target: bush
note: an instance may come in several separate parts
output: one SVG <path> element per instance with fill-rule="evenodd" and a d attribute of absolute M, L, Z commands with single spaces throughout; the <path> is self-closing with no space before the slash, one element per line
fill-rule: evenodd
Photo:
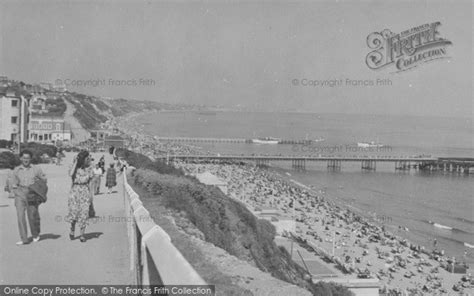
<path fill-rule="evenodd" d="M 0 148 L 7 148 L 12 147 L 10 146 L 14 143 L 12 141 L 2 140 L 4 139 L 0 140 Z"/>
<path fill-rule="evenodd" d="M 147 157 L 141 154 L 121 148 L 116 148 L 116 155 L 123 158 L 132 166 L 136 168 L 140 168 L 149 169 L 159 173 L 172 175 L 179 176 L 184 176 L 184 172 L 180 169 L 178 169 L 170 165 L 168 165 L 162 161 L 157 161 L 153 162 Z"/>
<path fill-rule="evenodd" d="M 46 99 L 46 105 L 49 105 L 47 116 L 63 116 L 67 108 L 67 106 L 63 99 L 62 98 L 58 98 L 52 99 L 53 98 L 50 98 Z"/>
<path fill-rule="evenodd" d="M 270 273 L 276 278 L 305 287 L 312 291 L 326 290 L 326 287 L 312 287 L 313 284 L 304 280 L 306 272 L 298 265 L 293 262 L 290 255 L 283 247 L 278 247 L 274 242 L 276 232 L 274 227 L 269 221 L 258 219 L 242 204 L 225 196 L 220 190 L 212 186 L 207 186 L 190 177 L 163 174 L 147 169 L 137 169 L 134 174 L 133 182 L 153 194 L 153 198 L 160 198 L 166 207 L 186 212 L 188 218 L 204 235 L 206 240 L 223 249 L 240 259 L 254 263 L 262 270 Z M 337 294 L 338 289 L 330 295 L 351 295 L 349 294 Z"/>
<path fill-rule="evenodd" d="M 19 158 L 18 155 L 16 155 L 10 152 L 4 152 L 0 153 L 0 169 L 12 169 L 19 165 L 21 163 Z"/>
<path fill-rule="evenodd" d="M 44 163 L 49 162 L 42 157 L 46 154 L 49 158 L 55 157 L 57 153 L 58 149 L 56 146 L 52 145 L 29 142 L 31 143 L 21 144 L 21 150 L 27 149 L 33 152 L 32 164 Z"/>

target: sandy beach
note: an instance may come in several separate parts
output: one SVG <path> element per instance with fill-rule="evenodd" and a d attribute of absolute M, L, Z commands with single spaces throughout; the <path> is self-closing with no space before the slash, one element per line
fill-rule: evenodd
<path fill-rule="evenodd" d="M 346 271 L 355 274 L 362 274 L 366 273 L 371 277 L 378 278 L 387 288 L 401 291 L 424 292 L 428 295 L 435 295 L 454 292 L 453 287 L 461 282 L 462 275 L 448 272 L 445 267 L 451 260 L 446 256 L 437 255 L 427 251 L 424 247 L 411 244 L 400 236 L 396 235 L 350 211 L 320 198 L 313 192 L 293 186 L 275 174 L 252 166 L 209 164 L 192 164 L 181 162 L 175 165 L 183 169 L 188 173 L 193 174 L 208 171 L 227 182 L 229 196 L 242 202 L 252 209 L 264 207 L 275 208 L 286 214 L 294 217 L 297 222 L 296 235 L 322 250 Z M 472 288 L 464 289 L 464 293 L 473 293 Z M 334 244 L 334 254 L 331 252 Z"/>

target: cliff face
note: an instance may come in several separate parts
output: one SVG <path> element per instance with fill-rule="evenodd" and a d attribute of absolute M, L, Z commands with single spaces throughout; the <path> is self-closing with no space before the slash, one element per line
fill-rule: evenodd
<path fill-rule="evenodd" d="M 186 105 L 172 104 L 157 102 L 120 99 L 114 99 L 102 98 L 71 92 L 67 92 L 62 96 L 67 105 L 67 114 L 72 115 L 84 130 L 88 130 L 100 128 L 101 124 L 115 117 L 122 116 L 132 112 L 137 113 L 146 111 L 175 110 L 183 111 L 188 110 L 194 110 L 198 107 L 191 105 Z"/>
<path fill-rule="evenodd" d="M 62 98 L 67 107 L 64 113 L 64 118 L 71 126 L 73 137 L 73 143 L 83 142 L 91 137 L 90 130 L 99 129 L 103 123 L 115 117 L 125 115 L 131 112 L 141 112 L 151 110 L 161 110 L 160 103 L 152 102 L 136 101 L 121 99 L 107 99 L 76 93 L 67 92 L 63 94 Z"/>

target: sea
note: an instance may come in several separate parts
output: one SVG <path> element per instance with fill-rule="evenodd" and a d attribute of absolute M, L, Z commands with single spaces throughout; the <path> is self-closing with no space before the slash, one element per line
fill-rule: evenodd
<path fill-rule="evenodd" d="M 223 154 L 353 156 L 394 156 L 474 157 L 474 128 L 472 118 L 429 117 L 386 115 L 370 115 L 264 112 L 190 112 L 160 112 L 141 115 L 135 119 L 145 134 L 162 137 L 244 138 L 272 137 L 290 140 L 314 140 L 310 145 L 231 143 L 186 143 L 199 149 Z M 270 169 L 312 188 L 326 199 L 351 209 L 383 225 L 393 232 L 429 249 L 436 247 L 459 261 L 464 261 L 474 267 L 474 167 L 469 175 L 446 172 L 427 172 L 415 170 L 395 170 L 394 163 L 377 163 L 375 171 L 362 170 L 360 163 L 342 163 L 340 171 L 328 170 L 326 162 L 306 163 L 306 171 L 297 171 L 291 168 L 291 163 L 270 162 Z M 358 147 L 357 142 L 373 142 L 384 145 L 378 148 L 364 149 Z"/>

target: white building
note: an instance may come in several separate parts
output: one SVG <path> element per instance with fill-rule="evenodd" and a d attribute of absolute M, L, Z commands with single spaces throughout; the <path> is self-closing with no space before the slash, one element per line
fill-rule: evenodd
<path fill-rule="evenodd" d="M 27 141 L 28 137 L 27 127 L 28 117 L 28 103 L 24 97 L 15 93 L 15 91 L 8 89 L 0 90 L 0 139 L 11 141 L 18 143 L 19 140 L 22 143 Z"/>
<path fill-rule="evenodd" d="M 56 141 L 71 141 L 71 130 L 70 126 L 66 123 L 63 117 L 42 116 L 38 114 L 32 114 L 28 126 L 29 132 L 29 136 L 28 140 L 32 142 L 49 143 L 56 143 Z"/>

